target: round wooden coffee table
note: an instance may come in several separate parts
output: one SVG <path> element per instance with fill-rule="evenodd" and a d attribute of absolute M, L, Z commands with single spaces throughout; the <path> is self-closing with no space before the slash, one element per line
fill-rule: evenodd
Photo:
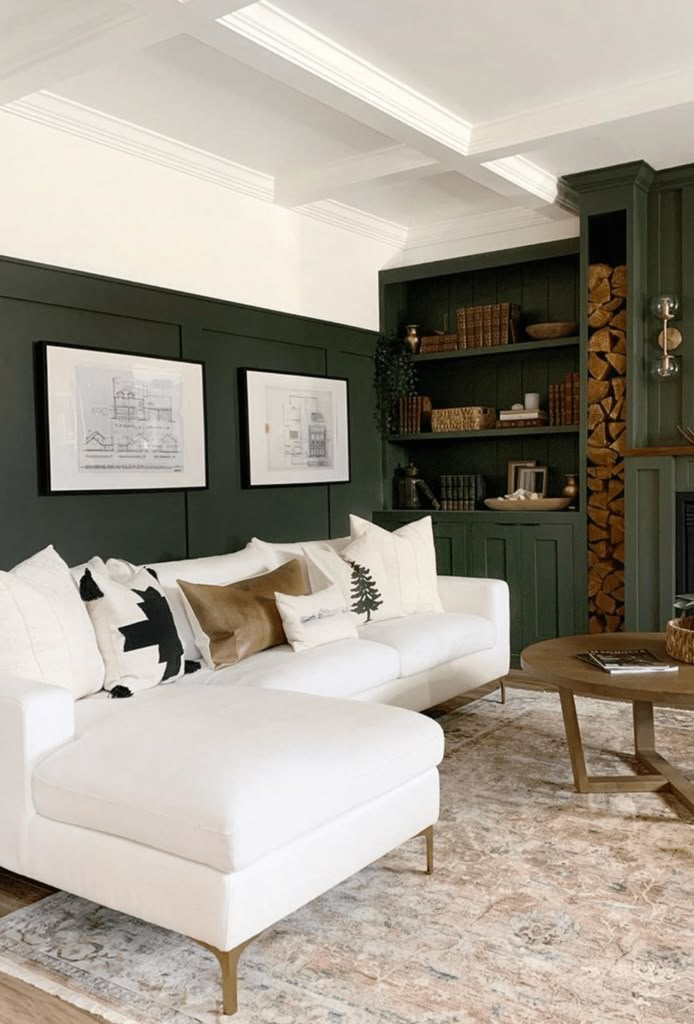
<path fill-rule="evenodd" d="M 541 642 L 526 648 L 521 655 L 521 667 L 536 678 L 553 684 L 559 691 L 567 742 L 576 790 L 581 793 L 610 792 L 670 792 L 690 810 L 694 812 L 694 783 L 656 751 L 653 709 L 655 703 L 694 710 L 694 667 L 680 662 L 677 673 L 626 674 L 615 676 L 586 664 L 574 657 L 577 653 L 592 649 L 611 650 L 646 648 L 663 660 L 670 660 L 665 651 L 664 635 L 656 633 L 621 633 L 564 637 Z M 650 773 L 641 775 L 594 776 L 587 773 L 584 752 L 574 699 L 575 695 L 631 702 L 633 707 L 634 741 L 636 758 Z"/>

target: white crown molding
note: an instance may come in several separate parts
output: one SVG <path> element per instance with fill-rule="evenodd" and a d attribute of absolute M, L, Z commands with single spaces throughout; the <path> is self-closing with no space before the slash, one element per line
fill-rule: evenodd
<path fill-rule="evenodd" d="M 273 177 L 75 102 L 47 92 L 41 92 L 1 107 L 2 111 L 177 171 L 271 204 L 274 198 L 274 181 Z M 297 213 L 393 246 L 401 247 L 405 244 L 407 232 L 403 226 L 331 200 L 297 207 Z"/>
<path fill-rule="evenodd" d="M 397 248 L 402 248 L 406 245 L 408 237 L 408 228 L 333 200 L 323 200 L 311 204 L 295 208 L 295 211 L 312 218 L 350 231 Z"/>
<path fill-rule="evenodd" d="M 40 92 L 26 98 L 12 102 L 1 109 L 17 116 L 178 171 L 267 202 L 273 202 L 273 177 L 267 175 L 158 133 L 48 92 Z"/>
<path fill-rule="evenodd" d="M 527 231 L 538 228 L 546 228 L 557 221 L 551 222 L 540 211 L 525 209 L 515 206 L 495 211 L 458 218 L 433 224 L 410 228 L 407 234 L 406 249 L 430 246 L 455 241 L 494 235 L 517 231 Z M 578 233 L 578 218 L 567 214 L 562 219 L 566 221 L 567 237 Z"/>
<path fill-rule="evenodd" d="M 259 1 L 220 19 L 218 23 L 289 62 L 418 131 L 460 155 L 468 154 L 472 126 L 453 113 L 288 14 L 266 0 Z"/>
<path fill-rule="evenodd" d="M 508 181 L 518 186 L 524 191 L 532 194 L 550 204 L 556 202 L 558 191 L 558 182 L 556 177 L 522 155 L 513 155 L 481 164 Z"/>

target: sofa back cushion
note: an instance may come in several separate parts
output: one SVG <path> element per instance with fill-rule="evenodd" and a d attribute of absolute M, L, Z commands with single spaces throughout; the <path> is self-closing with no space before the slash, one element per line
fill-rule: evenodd
<path fill-rule="evenodd" d="M 0 572 L 0 673 L 64 687 L 77 699 L 100 690 L 104 680 L 104 665 L 90 620 L 68 566 L 50 545 L 9 572 Z"/>
<path fill-rule="evenodd" d="M 286 638 L 275 599 L 275 591 L 293 595 L 306 594 L 305 571 L 299 560 L 295 559 L 268 573 L 222 586 L 206 584 L 179 579 L 178 583 L 186 599 L 188 612 L 197 645 L 210 668 L 218 668 L 235 663 L 255 653 L 286 642 Z"/>
<path fill-rule="evenodd" d="M 189 660 L 199 660 L 203 655 L 197 645 L 177 580 L 181 578 L 203 584 L 222 585 L 258 575 L 276 566 L 268 558 L 267 552 L 258 550 L 249 543 L 244 549 L 229 554 L 157 563 L 148 563 L 149 567 L 155 571 L 171 609 L 176 627 L 184 649 L 184 657 Z"/>

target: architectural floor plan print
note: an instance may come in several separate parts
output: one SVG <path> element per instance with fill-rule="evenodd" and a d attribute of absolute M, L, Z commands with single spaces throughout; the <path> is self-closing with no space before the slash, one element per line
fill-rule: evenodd
<path fill-rule="evenodd" d="M 268 448 L 268 469 L 281 470 L 293 468 L 332 468 L 334 461 L 334 422 L 333 397 L 330 391 L 319 387 L 307 389 L 286 388 L 271 386 L 266 389 L 266 429 Z"/>
<path fill-rule="evenodd" d="M 76 368 L 76 386 L 79 441 L 79 470 L 84 471 L 110 471 L 181 472 L 184 468 L 183 428 L 181 404 L 182 382 L 178 377 L 160 377 L 148 379 L 139 374 L 116 372 L 91 366 Z"/>

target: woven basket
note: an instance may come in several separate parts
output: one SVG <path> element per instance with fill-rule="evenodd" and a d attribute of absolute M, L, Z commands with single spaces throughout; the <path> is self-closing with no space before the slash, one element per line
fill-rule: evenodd
<path fill-rule="evenodd" d="M 672 619 L 667 623 L 665 645 L 667 654 L 676 660 L 690 664 L 694 664 L 694 616 Z"/>
<path fill-rule="evenodd" d="M 472 407 L 460 407 L 432 410 L 431 432 L 454 432 L 478 430 L 493 428 L 496 423 L 496 412 L 494 408 L 476 406 Z"/>

